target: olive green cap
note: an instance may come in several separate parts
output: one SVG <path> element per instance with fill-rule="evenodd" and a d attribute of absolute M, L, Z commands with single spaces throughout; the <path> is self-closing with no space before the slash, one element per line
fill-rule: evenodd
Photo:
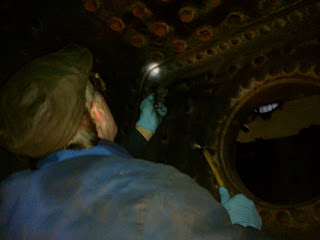
<path fill-rule="evenodd" d="M 68 142 L 75 134 L 81 121 L 84 110 L 85 102 L 85 93 L 93 63 L 93 57 L 90 51 L 86 48 L 81 47 L 77 45 L 71 45 L 63 49 L 45 56 L 40 57 L 23 66 L 19 71 L 14 74 L 0 90 L 0 146 L 14 153 L 29 156 L 35 158 L 40 158 L 65 147 Z"/>

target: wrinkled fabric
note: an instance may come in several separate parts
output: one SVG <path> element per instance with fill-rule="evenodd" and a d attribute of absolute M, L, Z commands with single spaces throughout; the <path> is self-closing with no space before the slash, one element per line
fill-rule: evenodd
<path fill-rule="evenodd" d="M 260 232 L 245 228 L 239 225 L 232 225 L 225 209 L 205 190 L 189 177 L 181 173 L 173 167 L 128 157 L 120 157 L 112 146 L 103 145 L 113 151 L 108 153 L 101 151 L 97 154 L 90 148 L 87 155 L 82 154 L 87 150 L 81 150 L 79 157 L 74 151 L 70 154 L 54 153 L 56 161 L 51 161 L 41 165 L 39 170 L 33 171 L 26 171 L 15 174 L 1 184 L 0 227 L 0 239 L 71 239 L 142 240 L 159 239 L 182 240 L 213 239 L 217 240 L 236 239 L 247 240 L 270 239 Z"/>
<path fill-rule="evenodd" d="M 85 106 L 85 96 L 86 88 L 93 63 L 93 56 L 89 49 L 76 45 L 71 44 L 60 50 L 44 56 L 35 59 L 25 65 L 10 77 L 10 79 L 0 88 L 0 146 L 16 154 L 28 156 L 34 158 L 41 158 L 66 146 L 69 141 L 75 134 L 79 126 L 82 119 Z"/>

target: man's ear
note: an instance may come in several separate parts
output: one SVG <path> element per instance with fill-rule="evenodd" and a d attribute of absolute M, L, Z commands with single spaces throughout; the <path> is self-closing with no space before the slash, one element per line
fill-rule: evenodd
<path fill-rule="evenodd" d="M 99 138 L 111 141 L 114 141 L 118 129 L 111 112 L 108 106 L 103 97 L 100 93 L 96 92 L 95 95 L 94 99 L 91 104 L 90 114 L 92 118 L 95 122 L 98 135 Z"/>
<path fill-rule="evenodd" d="M 99 105 L 100 104 L 95 101 L 93 101 L 91 105 L 91 109 L 90 114 L 91 116 L 95 121 L 97 125 L 98 125 L 102 124 L 100 123 L 106 121 L 105 117 L 103 115 L 103 111 Z"/>

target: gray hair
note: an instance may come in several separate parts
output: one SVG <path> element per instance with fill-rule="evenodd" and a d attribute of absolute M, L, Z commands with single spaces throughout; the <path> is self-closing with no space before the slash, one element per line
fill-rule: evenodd
<path fill-rule="evenodd" d="M 98 142 L 99 140 L 96 125 L 90 114 L 92 102 L 94 98 L 94 94 L 96 90 L 95 90 L 90 81 L 89 80 L 87 85 L 85 97 L 86 99 L 85 103 L 85 107 L 82 119 L 78 129 L 76 133 L 72 138 L 67 144 L 65 148 L 70 149 L 86 149 L 94 147 Z"/>

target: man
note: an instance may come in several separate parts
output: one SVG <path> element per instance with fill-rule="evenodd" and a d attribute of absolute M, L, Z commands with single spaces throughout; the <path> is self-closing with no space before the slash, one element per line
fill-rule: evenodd
<path fill-rule="evenodd" d="M 1 184 L 0 227 L 1 239 L 182 239 L 270 239 L 256 229 L 261 229 L 261 219 L 256 210 L 253 202 L 241 194 L 231 198 L 226 188 L 220 188 L 222 205 L 215 201 L 207 191 L 199 186 L 189 177 L 179 172 L 175 168 L 134 158 L 125 150 L 113 143 L 118 130 L 108 106 L 100 93 L 95 90 L 88 79 L 92 66 L 92 56 L 89 50 L 78 46 L 72 46 L 34 60 L 15 73 L 1 91 L 1 107 L 0 123 L 1 145 L 12 152 L 36 158 L 42 158 L 36 171 L 28 170 L 14 174 Z M 141 113 L 131 145 L 132 150 L 142 139 L 149 140 L 155 132 L 161 118 L 167 112 L 154 110 L 152 95 L 141 103 Z"/>

